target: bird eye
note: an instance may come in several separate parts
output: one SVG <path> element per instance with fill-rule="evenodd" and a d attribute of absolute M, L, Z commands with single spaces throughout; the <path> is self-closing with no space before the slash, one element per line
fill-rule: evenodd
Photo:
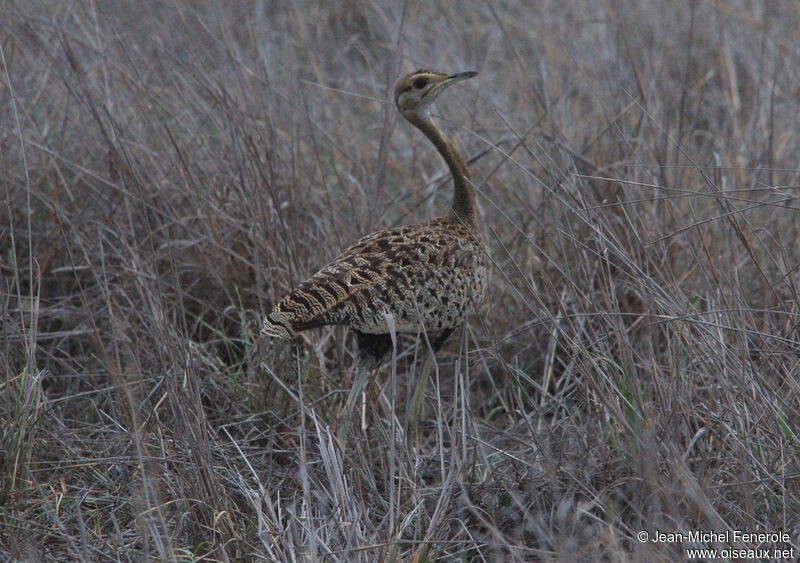
<path fill-rule="evenodd" d="M 415 88 L 420 89 L 424 88 L 428 83 L 428 79 L 424 77 L 421 77 L 414 80 L 413 85 Z"/>

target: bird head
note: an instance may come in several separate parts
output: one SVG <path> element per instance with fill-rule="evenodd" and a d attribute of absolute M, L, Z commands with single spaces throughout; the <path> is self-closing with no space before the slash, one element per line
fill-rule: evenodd
<path fill-rule="evenodd" d="M 445 74 L 423 69 L 420 69 L 409 74 L 402 78 L 396 83 L 394 92 L 396 105 L 401 112 L 417 112 L 424 111 L 436 98 L 443 90 L 459 81 L 479 75 L 477 71 L 470 71 L 453 74 Z"/>

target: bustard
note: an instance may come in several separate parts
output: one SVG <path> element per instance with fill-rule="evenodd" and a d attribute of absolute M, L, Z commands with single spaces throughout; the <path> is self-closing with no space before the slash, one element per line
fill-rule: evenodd
<path fill-rule="evenodd" d="M 368 383 L 370 371 L 378 367 L 392 347 L 392 339 L 387 322 L 387 312 L 393 317 L 396 333 L 418 333 L 422 321 L 432 349 L 435 353 L 455 329 L 463 324 L 468 315 L 483 298 L 487 287 L 488 259 L 476 218 L 475 195 L 467 165 L 452 143 L 437 127 L 428 115 L 428 107 L 440 93 L 453 84 L 478 75 L 475 71 L 447 74 L 421 69 L 406 75 L 395 84 L 394 101 L 402 116 L 425 134 L 446 162 L 453 177 L 453 197 L 451 211 L 433 221 L 371 233 L 348 248 L 336 259 L 287 294 L 264 319 L 261 334 L 286 339 L 303 330 L 326 325 L 346 325 L 356 332 L 359 350 L 356 376 L 341 415 L 338 437 L 344 444 L 349 430 L 351 413 L 358 398 Z M 429 355 L 413 395 L 410 419 L 419 406 L 433 358 Z"/>

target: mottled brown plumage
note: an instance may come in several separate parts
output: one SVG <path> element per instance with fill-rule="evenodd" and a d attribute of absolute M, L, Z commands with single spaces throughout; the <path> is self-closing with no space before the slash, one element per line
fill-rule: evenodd
<path fill-rule="evenodd" d="M 476 217 L 474 189 L 470 183 L 468 167 L 451 143 L 438 129 L 426 113 L 427 107 L 443 89 L 458 81 L 475 76 L 475 72 L 447 75 L 419 69 L 401 79 L 395 86 L 395 102 L 402 115 L 430 139 L 448 165 L 454 180 L 453 204 L 449 213 L 429 222 L 376 232 L 363 238 L 347 249 L 336 259 L 286 295 L 264 319 L 262 334 L 285 339 L 293 337 L 297 332 L 316 327 L 335 324 L 348 326 L 356 331 L 359 343 L 359 377 L 349 397 L 343 415 L 347 416 L 366 381 L 366 371 L 378 366 L 392 345 L 386 320 L 387 312 L 394 318 L 396 332 L 417 333 L 421 319 L 434 350 L 438 349 L 453 330 L 463 324 L 468 315 L 483 298 L 487 285 L 488 261 Z"/>

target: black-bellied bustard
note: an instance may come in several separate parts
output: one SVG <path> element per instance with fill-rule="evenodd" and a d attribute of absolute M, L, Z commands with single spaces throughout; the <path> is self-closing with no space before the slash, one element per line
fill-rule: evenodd
<path fill-rule="evenodd" d="M 434 353 L 484 297 L 487 286 L 488 262 L 476 216 L 475 195 L 467 165 L 448 138 L 440 131 L 428 115 L 428 106 L 446 88 L 460 81 L 478 75 L 474 71 L 448 75 L 423 69 L 412 72 L 398 81 L 394 91 L 395 103 L 401 114 L 428 137 L 448 165 L 454 182 L 451 212 L 429 222 L 376 232 L 366 236 L 347 249 L 336 259 L 286 295 L 264 319 L 262 335 L 288 339 L 303 330 L 326 325 L 346 325 L 355 330 L 358 339 L 359 355 L 356 378 L 344 407 L 338 435 L 341 440 L 346 440 L 352 411 L 369 378 L 369 372 L 379 366 L 393 344 L 386 314 L 392 315 L 397 333 L 417 333 L 421 320 Z M 425 379 L 421 379 L 412 402 L 412 413 L 420 401 Z M 426 368 L 420 378 L 429 377 Z"/>

